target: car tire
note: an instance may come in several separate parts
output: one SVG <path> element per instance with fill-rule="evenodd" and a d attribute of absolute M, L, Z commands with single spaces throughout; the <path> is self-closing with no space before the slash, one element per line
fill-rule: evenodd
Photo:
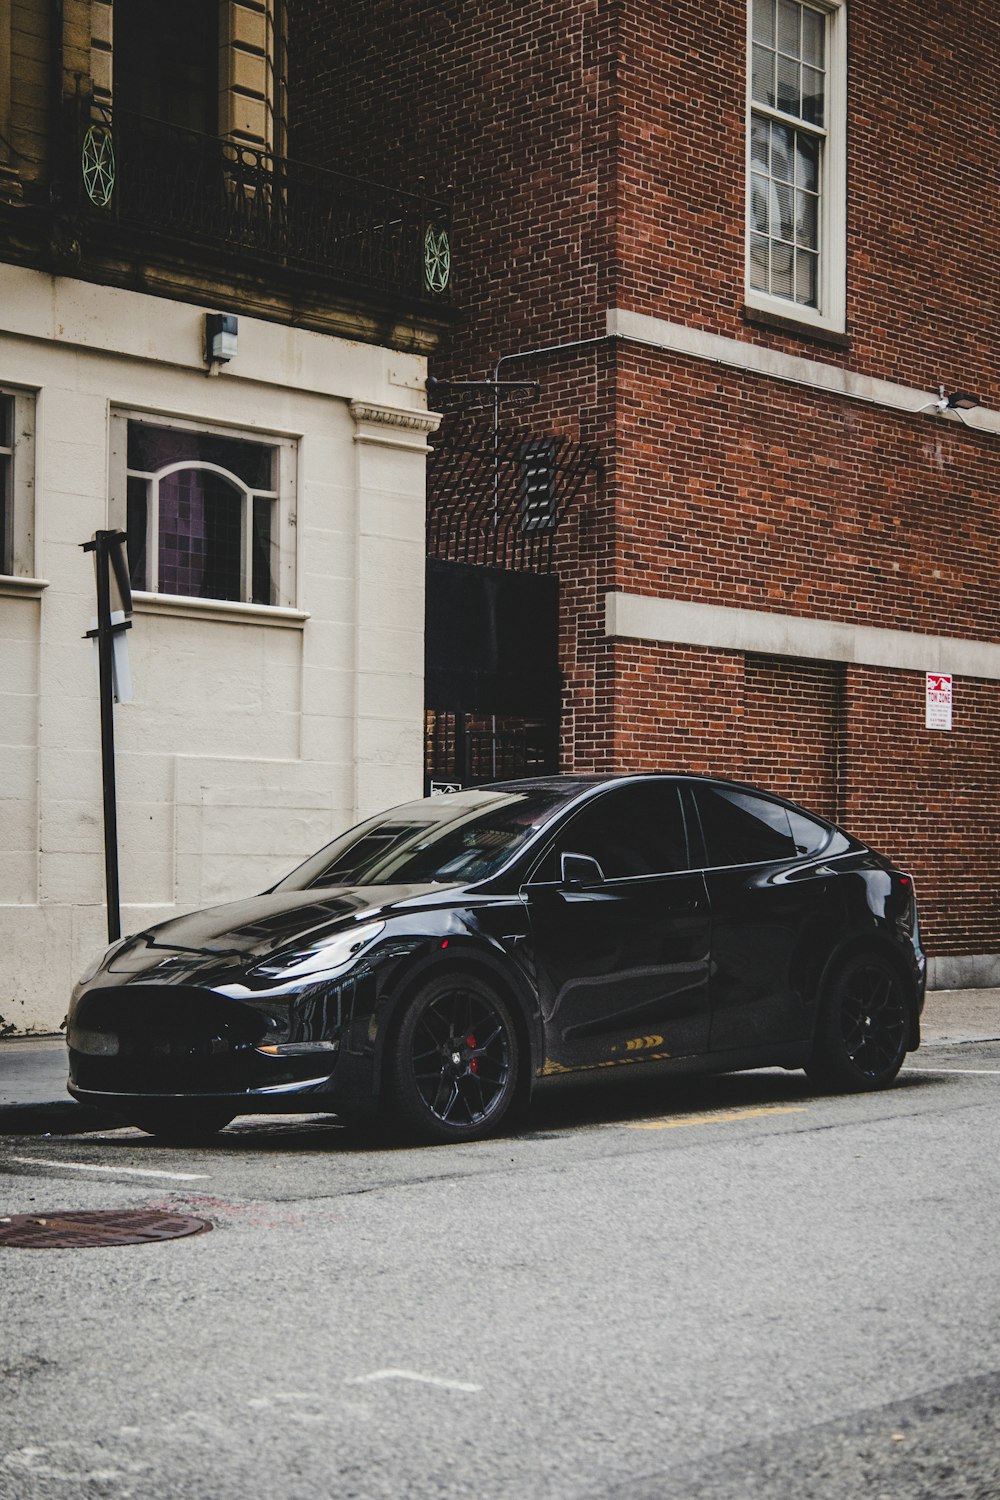
<path fill-rule="evenodd" d="M 891 961 L 880 954 L 857 953 L 845 961 L 828 984 L 819 1015 L 811 1059 L 806 1066 L 807 1076 L 820 1087 L 839 1092 L 872 1091 L 887 1087 L 897 1076 L 908 1049 L 912 1005 L 901 977 Z"/>
<path fill-rule="evenodd" d="M 520 1048 L 510 1004 L 488 983 L 469 974 L 439 975 L 424 984 L 407 1005 L 390 1047 L 390 1083 L 397 1119 L 408 1133 L 435 1143 L 477 1140 L 498 1131 L 515 1100 L 520 1064 Z"/>
<path fill-rule="evenodd" d="M 215 1106 L 208 1104 L 185 1104 L 156 1104 L 129 1111 L 128 1121 L 137 1128 L 167 1143 L 183 1145 L 193 1144 L 210 1139 L 234 1119 L 234 1112 L 227 1106 Z"/>

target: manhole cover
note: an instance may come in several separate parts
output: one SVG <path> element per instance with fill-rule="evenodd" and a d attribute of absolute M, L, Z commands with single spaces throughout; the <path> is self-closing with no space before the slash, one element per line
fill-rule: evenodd
<path fill-rule="evenodd" d="M 27 1248 L 78 1248 L 131 1245 L 162 1241 L 196 1234 L 213 1228 L 209 1220 L 177 1213 L 136 1210 L 103 1211 L 60 1211 L 0 1218 L 0 1246 Z"/>

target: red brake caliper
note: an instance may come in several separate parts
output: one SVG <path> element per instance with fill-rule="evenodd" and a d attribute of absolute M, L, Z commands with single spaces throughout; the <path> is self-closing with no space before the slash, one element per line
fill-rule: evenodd
<path fill-rule="evenodd" d="M 477 1044 L 474 1034 L 470 1032 L 466 1038 L 466 1044 L 469 1048 L 474 1050 Z M 469 1062 L 469 1071 L 474 1074 L 478 1072 L 478 1058 L 472 1057 Z"/>

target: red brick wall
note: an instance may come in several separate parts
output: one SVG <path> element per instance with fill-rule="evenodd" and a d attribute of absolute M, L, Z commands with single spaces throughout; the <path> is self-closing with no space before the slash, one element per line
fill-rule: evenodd
<path fill-rule="evenodd" d="M 753 375 L 717 369 L 706 362 L 628 346 L 619 354 L 614 497 L 618 530 L 617 587 L 630 591 L 926 633 L 1000 639 L 998 438 L 929 416 L 899 414 Z"/>

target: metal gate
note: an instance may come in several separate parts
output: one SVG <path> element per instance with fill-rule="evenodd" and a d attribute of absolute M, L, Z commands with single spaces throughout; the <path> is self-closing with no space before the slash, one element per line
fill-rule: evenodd
<path fill-rule="evenodd" d="M 596 464 L 597 452 L 565 437 L 467 419 L 460 412 L 442 423 L 428 459 L 425 733 L 425 780 L 427 792 L 558 771 L 561 686 L 559 667 L 559 587 L 553 569 L 556 534 Z"/>
<path fill-rule="evenodd" d="M 557 771 L 561 682 L 558 666 L 558 582 L 554 577 L 427 560 L 425 699 L 425 791 L 432 792 Z"/>

